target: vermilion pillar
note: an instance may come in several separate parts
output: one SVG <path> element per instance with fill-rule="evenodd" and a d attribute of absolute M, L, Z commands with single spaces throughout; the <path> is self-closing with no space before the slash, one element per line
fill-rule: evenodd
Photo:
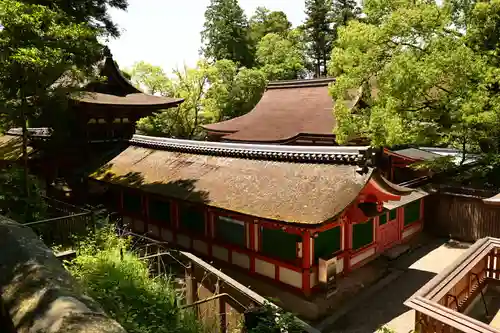
<path fill-rule="evenodd" d="M 311 293 L 310 279 L 311 271 L 310 273 L 311 265 L 311 234 L 307 231 L 302 234 L 302 289 L 305 294 L 308 295 Z"/>

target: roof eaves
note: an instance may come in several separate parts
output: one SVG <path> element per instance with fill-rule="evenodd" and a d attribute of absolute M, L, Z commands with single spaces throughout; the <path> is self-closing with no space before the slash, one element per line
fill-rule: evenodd
<path fill-rule="evenodd" d="M 362 147 L 316 146 L 296 146 L 230 143 L 186 140 L 154 137 L 139 135 L 134 135 L 130 142 L 131 144 L 148 148 L 184 152 L 188 153 L 240 158 L 284 161 L 289 162 L 324 163 L 336 163 L 356 165 L 375 165 L 375 152 L 370 147 L 366 146 Z"/>

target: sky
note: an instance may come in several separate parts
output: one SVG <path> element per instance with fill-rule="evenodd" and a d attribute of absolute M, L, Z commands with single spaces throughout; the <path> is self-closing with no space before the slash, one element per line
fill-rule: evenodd
<path fill-rule="evenodd" d="M 167 72 L 184 65 L 194 66 L 199 58 L 199 51 L 201 44 L 200 32 L 202 31 L 204 22 L 204 12 L 211 0 L 129 0 L 129 7 L 127 11 L 111 10 L 113 21 L 118 24 L 122 33 L 120 38 L 110 40 L 108 44 L 114 58 L 121 68 L 129 68 L 136 62 L 142 60 L 151 64 L 161 66 Z M 271 10 L 280 10 L 286 13 L 293 26 L 299 25 L 305 19 L 304 8 L 304 0 L 238 0 L 248 18 L 254 13 L 256 7 L 263 6 Z"/>

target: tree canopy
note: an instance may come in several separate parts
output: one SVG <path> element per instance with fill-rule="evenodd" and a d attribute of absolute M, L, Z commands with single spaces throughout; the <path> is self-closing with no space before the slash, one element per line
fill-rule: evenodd
<path fill-rule="evenodd" d="M 300 48 L 294 41 L 280 35 L 271 33 L 261 39 L 258 45 L 256 55 L 257 62 L 266 76 L 268 80 L 286 80 L 297 79 L 305 68 L 305 60 Z"/>
<path fill-rule="evenodd" d="M 205 17 L 204 29 L 201 34 L 203 46 L 202 49 L 204 57 L 209 60 L 218 60 L 227 59 L 237 63 L 243 66 L 250 67 L 254 64 L 249 39 L 249 31 L 248 22 L 243 10 L 239 5 L 237 0 L 211 0 L 210 5 L 206 8 Z"/>
<path fill-rule="evenodd" d="M 120 34 L 118 27 L 112 20 L 108 11 L 109 8 L 114 8 L 122 10 L 126 10 L 128 6 L 128 0 L 101 0 L 97 1 L 93 0 L 80 0 L 76 1 L 58 0 L 25 0 L 21 2 L 28 4 L 39 5 L 44 6 L 52 10 L 64 12 L 66 16 L 70 17 L 74 23 L 84 23 L 95 29 L 99 30 L 101 36 L 105 36 L 118 37 Z"/>
<path fill-rule="evenodd" d="M 237 64 L 229 60 L 221 60 L 211 64 L 203 60 L 194 68 L 186 67 L 182 70 L 175 70 L 173 78 L 169 78 L 163 71 L 155 70 L 142 70 L 156 67 L 142 62 L 136 64 L 132 70 L 132 81 L 137 85 L 151 92 L 152 90 L 165 96 L 182 98 L 186 101 L 177 107 L 166 110 L 156 115 L 141 119 L 137 125 L 139 130 L 147 135 L 163 136 L 190 139 L 202 138 L 203 132 L 200 127 L 201 124 L 219 121 L 239 116 L 251 110 L 259 100 L 264 90 L 266 83 L 265 75 L 257 69 L 238 68 Z"/>
<path fill-rule="evenodd" d="M 256 44 L 266 35 L 272 33 L 281 35 L 285 37 L 290 30 L 292 26 L 285 13 L 281 11 L 271 11 L 264 7 L 257 7 L 255 14 L 251 17 L 249 22 L 250 32 L 250 37 L 252 42 Z"/>
<path fill-rule="evenodd" d="M 154 66 L 150 64 L 143 61 L 135 63 L 132 69 L 128 74 L 130 76 L 129 80 L 133 78 L 136 85 L 142 89 L 145 89 L 145 93 L 146 92 L 153 95 L 158 94 L 165 96 L 171 96 L 173 93 L 173 88 L 171 82 L 167 77 L 163 70 L 160 66 Z"/>
<path fill-rule="evenodd" d="M 354 136 L 366 136 L 376 145 L 390 145 L 407 143 L 457 146 L 465 150 L 498 152 L 500 134 L 499 67 L 497 46 L 499 41 L 500 21 L 496 19 L 500 14 L 500 3 L 496 1 L 486 2 L 445 0 L 440 5 L 432 1 L 413 1 L 367 0 L 364 5 L 365 18 L 361 21 L 351 21 L 345 29 L 341 27 L 337 47 L 333 50 L 330 73 L 338 78 L 331 92 L 336 101 L 335 112 L 337 120 L 336 134 L 339 142 L 345 142 Z M 348 110 L 343 102 L 352 97 L 349 92 L 364 86 L 364 107 Z"/>
<path fill-rule="evenodd" d="M 62 105 L 69 92 L 76 86 L 75 82 L 94 75 L 93 66 L 102 56 L 102 47 L 97 40 L 104 32 L 90 24 L 78 21 L 56 6 L 52 7 L 13 0 L 3 0 L 0 4 L 0 21 L 2 26 L 0 33 L 0 111 L 5 126 L 15 125 L 22 128 L 23 134 L 22 154 L 25 168 L 25 193 L 29 194 L 27 139 L 27 120 L 39 116 L 49 105 L 53 106 Z M 56 99 L 60 103 L 53 103 Z"/>
<path fill-rule="evenodd" d="M 307 55 L 313 60 L 314 66 L 314 72 L 316 77 L 324 76 L 326 73 L 326 65 L 331 53 L 334 34 L 332 16 L 333 5 L 332 0 L 305 0 L 306 12 L 306 20 L 303 26 L 307 36 L 308 42 Z"/>

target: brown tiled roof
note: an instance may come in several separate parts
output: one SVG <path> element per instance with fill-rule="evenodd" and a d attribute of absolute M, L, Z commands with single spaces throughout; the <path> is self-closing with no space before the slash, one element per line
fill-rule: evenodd
<path fill-rule="evenodd" d="M 310 135 L 334 137 L 333 130 L 335 126 L 335 121 L 333 113 L 333 101 L 328 91 L 328 85 L 334 79 L 321 79 L 317 80 L 287 81 L 270 83 L 262 98 L 253 110 L 242 116 L 230 120 L 202 126 L 209 132 L 216 132 L 227 133 L 222 140 L 249 142 L 275 142 L 286 141 L 301 135 Z"/>
<path fill-rule="evenodd" d="M 351 165 L 314 162 L 300 162 L 300 152 L 296 151 L 296 161 L 255 159 L 258 151 L 265 154 L 265 146 L 234 144 L 233 152 L 240 150 L 241 158 L 221 156 L 229 152 L 224 150 L 227 144 L 201 143 L 207 146 L 195 150 L 196 143 L 189 141 L 183 144 L 178 140 L 162 140 L 168 144 L 145 146 L 131 146 L 93 174 L 92 178 L 108 182 L 141 189 L 148 192 L 194 202 L 202 202 L 210 206 L 268 219 L 300 224 L 318 224 L 336 216 L 355 200 L 372 175 L 374 169 L 369 166 L 364 174 L 360 174 L 357 164 Z M 282 146 L 267 146 L 291 150 L 285 154 L 293 154 L 294 147 Z M 321 154 L 320 150 L 309 154 Z M 216 150 L 211 153 L 211 149 L 220 149 L 218 154 Z M 320 147 L 306 147 L 314 150 Z M 326 150 L 322 155 L 328 155 Z"/>

